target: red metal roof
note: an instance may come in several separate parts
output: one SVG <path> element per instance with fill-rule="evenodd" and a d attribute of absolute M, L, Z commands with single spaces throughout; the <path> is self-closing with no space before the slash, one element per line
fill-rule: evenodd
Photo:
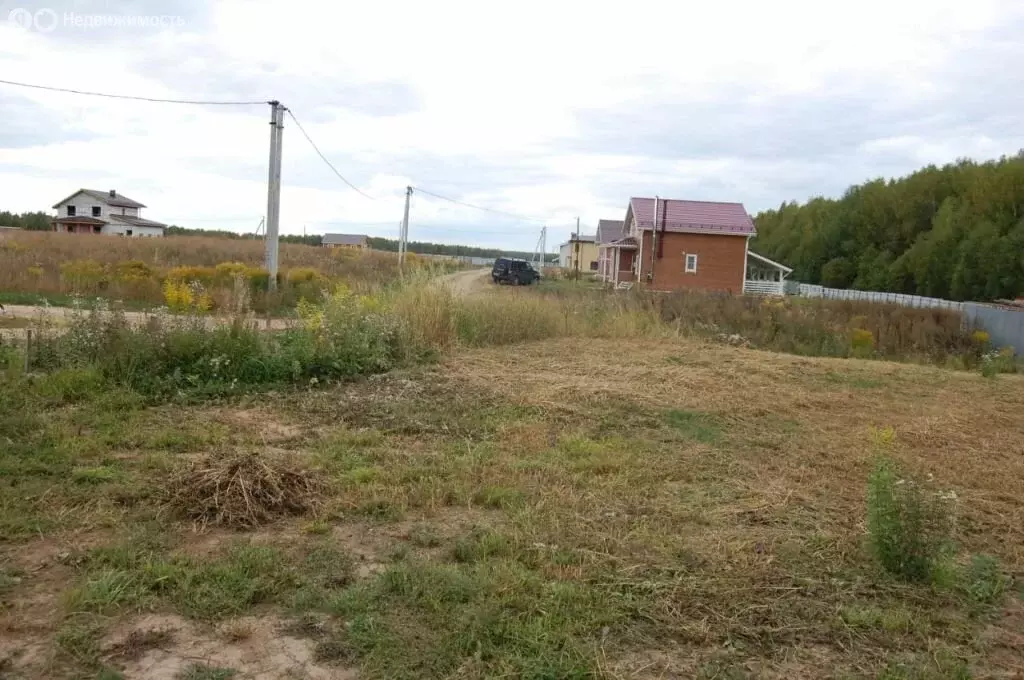
<path fill-rule="evenodd" d="M 666 231 L 708 233 L 728 235 L 747 235 L 755 233 L 756 229 L 752 220 L 741 203 L 712 202 L 668 199 L 657 199 L 658 209 L 658 228 L 664 227 Z M 632 213 L 640 229 L 654 229 L 655 198 L 641 198 L 635 197 L 630 200 Z"/>

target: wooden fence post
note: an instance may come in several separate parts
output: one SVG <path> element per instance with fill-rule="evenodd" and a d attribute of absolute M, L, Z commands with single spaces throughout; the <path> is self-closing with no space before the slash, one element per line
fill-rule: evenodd
<path fill-rule="evenodd" d="M 30 358 L 32 339 L 32 329 L 26 329 L 26 343 L 25 348 L 24 369 L 25 373 L 28 373 L 30 368 Z"/>

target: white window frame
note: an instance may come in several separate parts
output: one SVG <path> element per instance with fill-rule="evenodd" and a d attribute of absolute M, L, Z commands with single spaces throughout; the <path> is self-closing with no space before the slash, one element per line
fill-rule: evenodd
<path fill-rule="evenodd" d="M 694 253 L 684 253 L 684 269 L 685 273 L 697 273 L 698 263 L 698 255 Z M 692 268 L 690 262 L 690 258 L 692 258 Z"/>

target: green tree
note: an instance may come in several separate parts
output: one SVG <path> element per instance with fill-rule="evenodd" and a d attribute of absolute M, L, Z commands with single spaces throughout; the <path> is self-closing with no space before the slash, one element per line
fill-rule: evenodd
<path fill-rule="evenodd" d="M 846 257 L 837 257 L 826 263 L 822 268 L 821 280 L 823 285 L 830 287 L 844 288 L 850 285 L 856 276 L 857 270 L 856 265 Z"/>
<path fill-rule="evenodd" d="M 779 208 L 761 212 L 755 219 L 758 231 L 751 248 L 794 269 L 793 279 L 832 286 L 981 300 L 1022 295 L 1024 288 L 1024 151 L 1013 156 L 983 163 L 963 159 L 942 167 L 928 166 L 905 177 L 888 180 L 876 179 L 851 187 L 838 199 L 815 197 L 803 204 L 783 203 Z"/>

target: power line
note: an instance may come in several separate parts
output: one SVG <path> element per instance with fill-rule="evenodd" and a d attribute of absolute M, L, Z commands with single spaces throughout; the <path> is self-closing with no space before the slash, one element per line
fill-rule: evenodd
<path fill-rule="evenodd" d="M 319 148 L 305 130 L 294 114 L 290 109 L 286 109 L 299 130 L 319 156 L 327 165 L 345 184 L 358 193 L 367 198 L 373 200 L 377 200 L 376 197 L 369 195 L 360 189 L 342 175 L 337 169 L 324 155 Z"/>
<path fill-rule="evenodd" d="M 195 100 L 149 97 L 98 92 L 57 87 L 0 79 L 0 84 L 33 89 L 104 98 L 140 101 L 155 103 L 164 103 L 194 105 L 246 106 L 272 103 L 266 100 L 254 101 Z M 465 207 L 517 219 L 545 224 L 545 220 L 482 206 L 450 198 L 415 186 L 416 191 L 432 197 Z M 366 198 L 373 200 L 379 199 L 364 192 L 343 176 L 322 152 L 290 109 L 285 109 L 307 141 L 317 154 L 332 171 L 340 179 L 350 188 Z"/>
<path fill-rule="evenodd" d="M 265 105 L 268 101 L 223 101 L 172 99 L 105 93 L 47 86 L 0 79 L 0 84 L 3 84 L 34 89 L 106 98 L 132 100 L 160 103 L 166 103 L 200 105 L 225 105 L 232 106 Z"/>
<path fill-rule="evenodd" d="M 461 201 L 428 191 L 419 187 L 414 187 L 415 191 L 458 205 L 496 214 L 524 220 L 542 223 L 546 222 L 546 220 L 539 219 L 485 207 Z"/>

